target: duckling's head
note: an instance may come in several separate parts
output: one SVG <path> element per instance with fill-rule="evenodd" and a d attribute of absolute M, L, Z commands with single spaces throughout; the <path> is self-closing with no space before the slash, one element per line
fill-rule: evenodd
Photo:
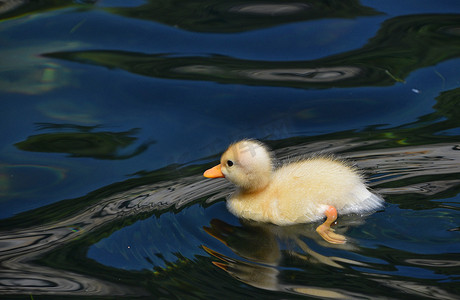
<path fill-rule="evenodd" d="M 273 168 L 272 155 L 265 145 L 255 140 L 243 140 L 230 145 L 221 158 L 221 163 L 205 172 L 204 176 L 208 178 L 215 178 L 224 177 L 236 185 L 242 190 L 248 192 L 252 192 L 260 190 L 267 186 L 271 179 Z"/>

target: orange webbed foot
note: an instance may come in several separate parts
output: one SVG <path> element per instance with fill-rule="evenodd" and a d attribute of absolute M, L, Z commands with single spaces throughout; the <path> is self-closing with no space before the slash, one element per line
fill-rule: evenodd
<path fill-rule="evenodd" d="M 334 244 L 343 244 L 347 241 L 346 240 L 345 236 L 338 234 L 334 233 L 334 230 L 330 227 L 332 223 L 334 223 L 337 218 L 337 211 L 334 206 L 330 206 L 326 209 L 325 214 L 327 218 L 325 222 L 319 226 L 318 226 L 316 230 L 321 237 L 328 242 Z"/>

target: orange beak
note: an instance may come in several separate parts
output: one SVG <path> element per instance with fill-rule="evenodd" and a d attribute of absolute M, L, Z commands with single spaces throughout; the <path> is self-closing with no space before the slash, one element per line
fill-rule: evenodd
<path fill-rule="evenodd" d="M 223 178 L 225 177 L 221 170 L 221 165 L 219 164 L 214 167 L 209 169 L 204 172 L 203 176 L 207 178 Z"/>

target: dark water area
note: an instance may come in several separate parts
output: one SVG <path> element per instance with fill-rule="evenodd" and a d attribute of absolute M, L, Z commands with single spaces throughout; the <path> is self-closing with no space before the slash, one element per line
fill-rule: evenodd
<path fill-rule="evenodd" d="M 460 21 L 460 1 L 249 1 L 0 0 L 0 171 L 0 299 L 432 299 L 460 299 Z M 346 245 L 335 245 L 323 241 L 315 231 L 318 223 L 287 226 L 247 223 L 229 213 L 224 202 L 235 188 L 224 179 L 210 180 L 202 176 L 204 170 L 216 164 L 228 144 L 243 138 L 256 138 L 268 144 L 280 160 L 316 153 L 332 153 L 349 160 L 363 171 L 370 187 L 386 200 L 383 209 L 367 216 L 340 215 L 335 230 L 348 238 Z"/>

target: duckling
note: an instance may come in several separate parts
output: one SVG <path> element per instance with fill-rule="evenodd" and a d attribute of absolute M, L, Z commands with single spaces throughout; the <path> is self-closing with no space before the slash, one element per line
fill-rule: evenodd
<path fill-rule="evenodd" d="M 329 243 L 342 244 L 346 242 L 346 238 L 342 235 L 334 233 L 331 225 L 336 221 L 338 213 L 342 214 L 371 212 L 381 207 L 384 200 L 379 196 L 370 192 L 365 185 L 363 178 L 357 170 L 346 163 L 331 156 L 317 156 L 292 162 L 275 168 L 273 155 L 266 145 L 256 140 L 242 140 L 229 146 L 222 156 L 219 165 L 205 171 L 203 175 L 207 178 L 225 178 L 236 185 L 238 189 L 227 201 L 227 207 L 229 211 L 238 217 L 259 222 L 272 223 L 278 225 L 287 225 L 312 222 L 320 220 L 325 216 L 326 220 L 315 229 L 319 235 Z"/>

